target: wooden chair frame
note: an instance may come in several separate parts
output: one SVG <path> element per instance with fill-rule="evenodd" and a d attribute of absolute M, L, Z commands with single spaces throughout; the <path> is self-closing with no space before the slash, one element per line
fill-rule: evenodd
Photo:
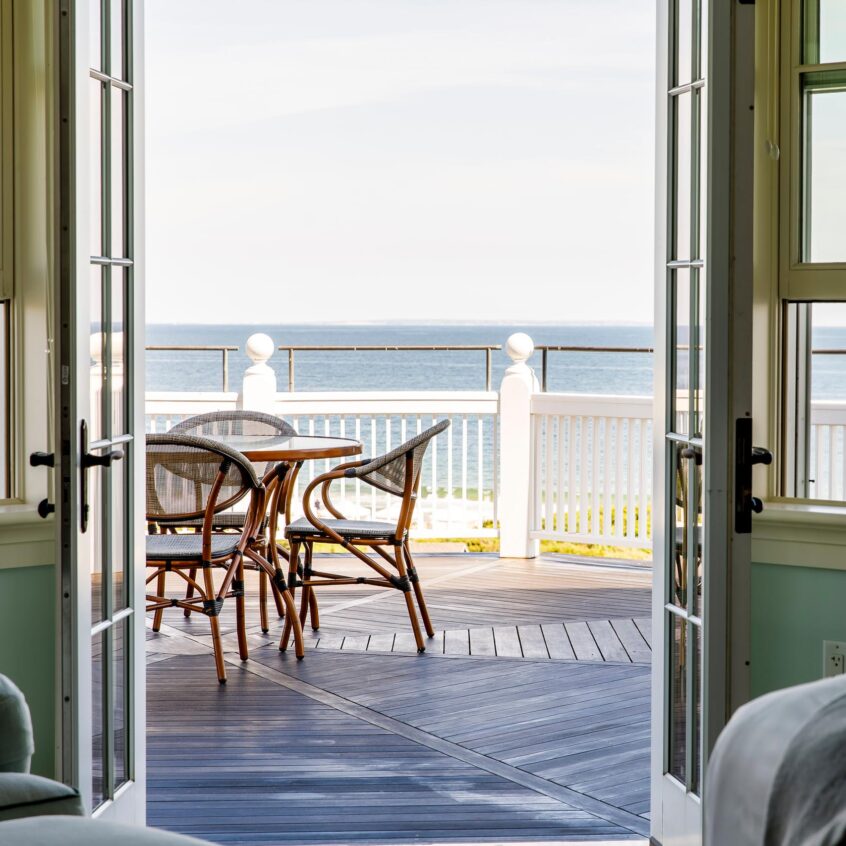
<path fill-rule="evenodd" d="M 245 516 L 245 523 L 234 550 L 222 555 L 214 555 L 212 540 L 217 533 L 213 531 L 217 513 L 245 497 L 247 492 L 219 503 L 219 495 L 233 458 L 221 450 L 221 446 L 210 440 L 193 436 L 166 435 L 153 437 L 158 445 L 190 446 L 220 455 L 221 463 L 202 511 L 201 554 L 199 558 L 173 558 L 148 556 L 146 564 L 155 570 L 146 580 L 146 585 L 156 580 L 156 594 L 146 594 L 146 612 L 154 611 L 153 631 L 160 631 L 164 608 L 178 607 L 188 614 L 198 611 L 209 618 L 218 680 L 222 684 L 227 681 L 218 616 L 226 599 L 234 598 L 236 602 L 236 626 L 240 658 L 245 661 L 249 657 L 245 618 L 244 579 L 245 558 L 272 580 L 275 571 L 270 562 L 257 551 L 256 538 L 259 534 L 267 503 L 267 489 L 261 481 L 249 488 L 249 502 Z M 297 658 L 304 657 L 304 645 L 292 593 L 288 588 L 278 591 L 285 608 L 287 619 L 297 621 L 293 628 Z M 187 583 L 186 594 L 183 598 L 165 597 L 167 572 L 174 572 Z M 200 511 L 182 514 L 167 514 L 167 524 L 196 519 Z M 224 577 L 218 589 L 214 585 L 213 569 L 225 569 Z M 156 525 L 161 514 L 147 514 L 148 523 Z M 198 568 L 203 570 L 202 583 L 197 578 Z M 241 455 L 241 463 L 249 467 L 248 460 Z"/>
<path fill-rule="evenodd" d="M 299 540 L 290 536 L 289 578 L 288 583 L 293 594 L 296 587 L 303 587 L 299 620 L 303 626 L 310 608 L 313 629 L 319 629 L 319 618 L 315 590 L 319 586 L 353 584 L 365 584 L 403 591 L 418 652 L 425 652 L 425 646 L 411 593 L 414 594 L 427 635 L 431 638 L 435 635 L 415 564 L 408 545 L 408 536 L 418 493 L 422 464 L 414 474 L 414 447 L 405 451 L 405 474 L 400 511 L 395 529 L 391 535 L 377 538 L 352 535 L 343 536 L 314 514 L 310 502 L 313 491 L 319 487 L 323 504 L 335 519 L 347 519 L 332 502 L 329 492 L 332 482 L 350 475 L 348 471 L 371 463 L 370 458 L 343 464 L 313 479 L 304 491 L 303 504 L 306 519 L 314 528 L 314 534 Z M 350 577 L 313 569 L 313 546 L 315 542 L 337 543 L 377 573 L 377 577 Z M 285 651 L 292 630 L 291 619 L 286 620 L 279 648 Z M 298 578 L 299 546 L 305 547 L 302 579 Z M 380 556 L 393 571 L 363 551 L 358 547 L 365 547 Z"/>

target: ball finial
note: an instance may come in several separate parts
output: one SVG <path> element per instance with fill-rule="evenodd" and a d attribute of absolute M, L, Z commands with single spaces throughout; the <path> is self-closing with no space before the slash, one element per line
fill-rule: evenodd
<path fill-rule="evenodd" d="M 256 364 L 267 362 L 272 356 L 274 352 L 275 346 L 271 337 L 264 333 L 257 333 L 250 336 L 246 343 L 246 352 L 248 357 Z"/>
<path fill-rule="evenodd" d="M 506 353 L 514 363 L 525 363 L 532 355 L 534 351 L 534 343 L 531 337 L 527 334 L 522 332 L 512 334 L 507 340 L 506 345 Z"/>

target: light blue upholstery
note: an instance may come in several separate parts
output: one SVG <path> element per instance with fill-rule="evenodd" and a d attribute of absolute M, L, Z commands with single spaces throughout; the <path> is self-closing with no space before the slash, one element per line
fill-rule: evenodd
<path fill-rule="evenodd" d="M 30 774 L 12 773 L 0 773 L 0 821 L 12 820 L 33 816 L 56 815 L 68 815 L 83 816 L 85 812 L 80 795 L 77 790 L 54 780 Z M 0 843 L 6 842 L 0 836 Z"/>
<path fill-rule="evenodd" d="M 78 791 L 61 783 L 29 773 L 31 757 L 34 751 L 34 742 L 30 713 L 23 694 L 9 678 L 0 674 L 0 821 L 13 820 L 25 817 L 62 814 L 83 816 L 85 811 Z M 0 844 L 10 843 L 0 835 Z"/>
<path fill-rule="evenodd" d="M 0 843 L 4 846 L 208 846 L 207 842 L 159 830 L 111 822 L 103 820 L 60 816 L 50 816 L 0 823 Z"/>
<path fill-rule="evenodd" d="M 0 674 L 0 773 L 8 772 L 29 773 L 30 763 L 34 748 L 33 732 L 30 714 L 24 695 L 10 679 Z"/>

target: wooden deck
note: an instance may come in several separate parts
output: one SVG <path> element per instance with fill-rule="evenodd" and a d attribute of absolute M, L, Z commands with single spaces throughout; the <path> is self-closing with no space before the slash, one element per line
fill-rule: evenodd
<path fill-rule="evenodd" d="M 216 684 L 205 618 L 166 614 L 162 634 L 148 633 L 148 812 L 150 824 L 224 843 L 285 844 L 617 841 L 641 838 L 648 832 L 650 573 L 644 568 L 559 560 L 503 561 L 482 555 L 419 556 L 418 564 L 438 634 L 423 657 L 413 654 L 402 597 L 363 586 L 327 589 L 321 593 L 321 632 L 309 633 L 310 650 L 303 662 L 277 651 L 278 623 L 267 637 L 252 626 L 250 662 L 227 653 L 228 685 Z M 231 609 L 224 609 L 223 622 L 230 648 L 234 649 Z"/>

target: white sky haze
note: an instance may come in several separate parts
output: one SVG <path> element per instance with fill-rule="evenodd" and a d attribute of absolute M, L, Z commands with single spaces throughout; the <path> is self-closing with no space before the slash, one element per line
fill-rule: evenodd
<path fill-rule="evenodd" d="M 386 320 L 652 321 L 654 0 L 241 0 L 150 0 L 146 6 L 147 259 L 148 321 L 225 323 Z"/>

